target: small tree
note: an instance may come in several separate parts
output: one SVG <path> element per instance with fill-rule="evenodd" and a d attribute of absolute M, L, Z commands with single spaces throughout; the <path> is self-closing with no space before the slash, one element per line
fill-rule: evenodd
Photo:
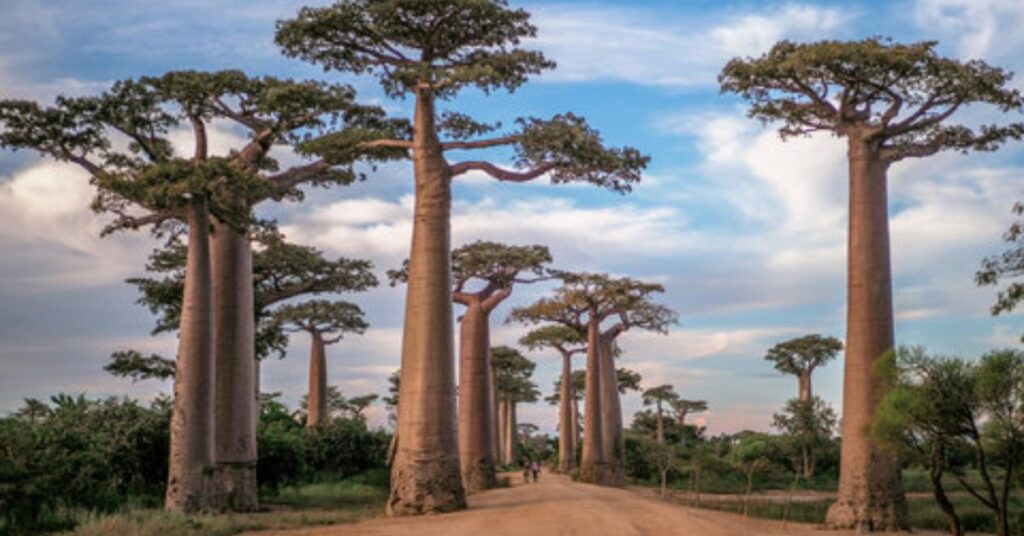
<path fill-rule="evenodd" d="M 1009 87 L 1011 74 L 977 60 L 963 62 L 938 56 L 935 42 L 902 44 L 873 38 L 850 42 L 828 41 L 800 44 L 782 40 L 759 58 L 732 59 L 719 76 L 723 92 L 734 92 L 751 102 L 749 115 L 767 122 L 780 122 L 782 137 L 824 132 L 847 138 L 849 167 L 848 299 L 840 486 L 838 498 L 826 520 L 833 527 L 897 530 L 910 528 L 898 460 L 879 451 L 867 433 L 876 403 L 885 396 L 885 385 L 871 375 L 872 365 L 894 346 L 887 190 L 887 168 L 904 159 L 930 156 L 944 150 L 989 151 L 1024 135 L 1024 124 L 985 125 L 977 129 L 948 122 L 957 111 L 973 104 L 987 104 L 1002 112 L 1020 110 L 1024 102 L 1019 92 Z"/>
<path fill-rule="evenodd" d="M 992 352 L 985 355 L 975 364 L 953 358 L 928 356 L 921 348 L 901 348 L 879 363 L 878 372 L 895 386 L 879 406 L 878 418 L 872 433 L 890 449 L 917 453 L 929 472 L 935 498 L 948 520 L 951 534 L 961 536 L 964 529 L 954 503 L 948 495 L 942 481 L 944 474 L 951 474 L 968 493 L 993 512 L 997 535 L 1009 536 L 1009 500 L 1013 485 L 1012 477 L 1024 454 L 1024 353 L 1010 350 Z M 973 466 L 982 480 L 981 487 L 966 478 L 966 469 Z"/>
<path fill-rule="evenodd" d="M 836 416 L 831 407 L 817 396 L 805 401 L 798 398 L 790 400 L 782 413 L 773 415 L 773 425 L 785 435 L 793 446 L 801 451 L 802 464 L 801 473 L 804 478 L 810 478 L 814 475 L 816 457 L 815 452 L 824 447 L 831 439 L 836 423 Z"/>
<path fill-rule="evenodd" d="M 754 476 L 771 466 L 778 453 L 777 446 L 769 436 L 762 434 L 750 434 L 742 436 L 731 452 L 731 463 L 742 471 L 746 480 L 746 484 L 743 503 L 743 516 L 747 517 L 749 509 L 749 502 L 753 487 Z"/>
<path fill-rule="evenodd" d="M 354 304 L 342 301 L 313 300 L 299 304 L 291 304 L 280 307 L 275 314 L 278 321 L 293 331 L 304 331 L 311 336 L 311 349 L 309 371 L 309 385 L 307 415 L 307 427 L 315 427 L 325 423 L 329 412 L 325 346 L 337 343 L 348 333 L 362 334 L 368 326 L 362 310 Z"/>
<path fill-rule="evenodd" d="M 764 359 L 772 362 L 779 372 L 796 376 L 799 381 L 799 400 L 804 401 L 809 401 L 813 395 L 811 380 L 814 370 L 834 359 L 843 346 L 839 339 L 813 334 L 786 341 L 775 345 L 768 352 Z"/>
<path fill-rule="evenodd" d="M 644 406 L 655 405 L 655 409 L 657 424 L 655 439 L 659 443 L 665 443 L 664 433 L 663 410 L 663 404 L 670 404 L 679 398 L 672 385 L 665 384 L 647 390 L 642 393 Z"/>
<path fill-rule="evenodd" d="M 669 472 L 678 469 L 683 466 L 680 445 L 668 444 L 643 436 L 637 437 L 638 444 L 638 452 L 642 459 L 657 469 L 659 477 L 659 497 L 664 498 L 666 494 L 668 476 Z"/>
<path fill-rule="evenodd" d="M 576 465 L 575 455 L 576 445 L 576 402 L 578 394 L 573 385 L 572 355 L 586 353 L 585 341 L 578 331 L 565 326 L 552 324 L 532 330 L 520 339 L 519 344 L 533 351 L 548 348 L 556 350 L 562 360 L 562 370 L 559 381 L 556 383 L 554 393 L 548 400 L 559 405 L 559 461 L 558 470 L 563 473 L 569 473 Z"/>

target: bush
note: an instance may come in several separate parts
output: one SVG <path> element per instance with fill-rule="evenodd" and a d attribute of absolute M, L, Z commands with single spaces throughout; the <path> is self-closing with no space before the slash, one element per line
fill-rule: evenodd
<path fill-rule="evenodd" d="M 103 514 L 134 508 L 161 506 L 166 483 L 169 452 L 170 401 L 164 397 L 147 406 L 127 399 L 86 400 L 58 394 L 49 405 L 33 401 L 17 415 L 0 419 L 0 534 L 66 529 L 74 525 L 73 513 L 81 517 L 82 513 Z M 316 481 L 329 482 L 374 469 L 383 470 L 390 436 L 382 431 L 370 431 L 361 419 L 336 419 L 316 429 L 304 429 L 285 406 L 272 400 L 262 405 L 257 439 L 259 456 L 257 473 L 262 491 L 274 495 L 281 487 Z M 371 485 L 388 484 L 377 475 Z"/>

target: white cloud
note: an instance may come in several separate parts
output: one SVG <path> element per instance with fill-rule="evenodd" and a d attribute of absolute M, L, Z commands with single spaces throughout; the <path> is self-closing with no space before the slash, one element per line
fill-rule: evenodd
<path fill-rule="evenodd" d="M 568 81 L 616 80 L 645 85 L 684 87 L 707 86 L 715 83 L 717 72 L 730 57 L 760 54 L 781 38 L 806 39 L 822 38 L 833 33 L 852 15 L 842 10 L 793 3 L 780 9 L 739 13 L 727 12 L 713 17 L 699 16 L 667 15 L 636 9 L 560 5 L 539 7 L 533 10 L 539 31 L 535 44 L 558 63 L 558 69 L 545 75 L 544 79 Z"/>
<path fill-rule="evenodd" d="M 1024 41 L 1024 37 L 1019 30 L 1024 23 L 1024 4 L 1016 0 L 916 0 L 914 12 L 915 20 L 918 26 L 933 33 L 938 32 L 948 39 L 956 41 L 959 55 L 965 58 L 1005 58 L 1020 61 L 1018 52 Z"/>

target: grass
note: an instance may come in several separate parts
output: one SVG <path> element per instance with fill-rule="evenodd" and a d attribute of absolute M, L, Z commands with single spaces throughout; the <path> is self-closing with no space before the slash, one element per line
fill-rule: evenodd
<path fill-rule="evenodd" d="M 957 495 L 952 498 L 965 529 L 970 532 L 995 533 L 994 514 L 973 498 L 965 495 Z M 935 501 L 931 498 L 918 497 L 907 500 L 913 529 L 943 531 L 948 529 L 947 520 Z M 790 504 L 789 521 L 816 524 L 824 523 L 828 508 L 832 503 L 831 498 L 813 501 L 795 501 Z M 758 500 L 755 496 L 750 502 L 748 512 L 751 517 L 782 520 L 784 503 Z M 1016 497 L 1011 501 L 1011 535 L 1024 536 L 1024 498 Z M 737 513 L 743 513 L 743 500 L 708 500 L 701 503 L 699 508 Z"/>
<path fill-rule="evenodd" d="M 342 481 L 317 483 L 280 489 L 279 494 L 263 499 L 264 511 L 252 513 L 187 516 L 165 512 L 157 509 L 132 509 L 108 515 L 81 513 L 74 515 L 77 528 L 64 534 L 68 536 L 104 536 L 113 534 L 139 536 L 228 536 L 253 530 L 274 530 L 349 523 L 373 516 L 382 511 L 388 494 L 385 478 L 383 487 L 378 472 L 368 472 Z"/>

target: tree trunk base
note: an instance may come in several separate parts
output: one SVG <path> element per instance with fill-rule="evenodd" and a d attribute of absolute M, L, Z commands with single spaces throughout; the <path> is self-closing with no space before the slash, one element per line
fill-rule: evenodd
<path fill-rule="evenodd" d="M 842 496 L 829 508 L 826 518 L 826 525 L 833 529 L 853 529 L 859 532 L 888 531 L 910 531 L 909 515 L 905 501 L 901 499 L 894 499 L 887 497 L 883 500 L 879 497 L 864 504 L 852 496 Z"/>
<path fill-rule="evenodd" d="M 623 467 L 604 462 L 597 463 L 583 464 L 580 469 L 579 481 L 605 486 L 620 487 L 625 484 L 625 477 Z"/>
<path fill-rule="evenodd" d="M 386 510 L 389 516 L 420 515 L 451 512 L 467 508 L 467 504 L 457 457 L 425 460 L 405 459 L 401 450 L 391 473 L 391 491 Z"/>
<path fill-rule="evenodd" d="M 184 474 L 182 478 L 170 476 L 167 485 L 164 506 L 167 511 L 187 514 L 206 513 L 215 513 L 220 511 L 212 477 L 212 468 L 205 468 L 199 471 Z"/>
<path fill-rule="evenodd" d="M 211 475 L 212 483 L 216 490 L 217 504 L 221 510 L 235 512 L 251 512 L 259 509 L 258 490 L 255 461 L 248 463 L 222 463 L 215 466 Z"/>
<path fill-rule="evenodd" d="M 466 493 L 472 493 L 489 489 L 495 487 L 496 479 L 496 472 L 494 464 L 490 460 L 484 459 L 480 459 L 473 462 L 466 463 L 462 468 L 462 480 L 464 489 Z"/>

